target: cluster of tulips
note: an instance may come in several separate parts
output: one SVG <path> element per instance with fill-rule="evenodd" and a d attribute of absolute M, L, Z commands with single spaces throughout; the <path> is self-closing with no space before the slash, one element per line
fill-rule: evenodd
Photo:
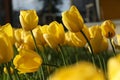
<path fill-rule="evenodd" d="M 0 80 L 119 80 L 120 78 L 120 56 L 119 52 L 120 46 L 120 35 L 115 33 L 115 25 L 111 20 L 107 20 L 103 21 L 104 22 L 99 25 L 94 25 L 90 27 L 87 27 L 80 13 L 77 8 L 73 5 L 72 5 L 69 10 L 62 12 L 62 20 L 63 24 L 56 21 L 51 22 L 49 25 L 38 25 L 39 18 L 35 10 L 21 10 L 20 13 L 19 19 L 21 24 L 21 28 L 13 28 L 10 23 L 8 23 L 0 27 L 0 76 Z M 112 49 L 112 50 L 108 51 L 108 49 L 111 45 Z M 117 37 L 117 42 L 115 42 L 114 37 Z M 67 29 L 66 31 L 64 28 L 65 26 Z"/>

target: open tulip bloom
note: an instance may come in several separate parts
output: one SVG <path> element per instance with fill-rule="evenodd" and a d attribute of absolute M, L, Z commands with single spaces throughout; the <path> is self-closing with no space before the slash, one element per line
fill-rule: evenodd
<path fill-rule="evenodd" d="M 113 20 L 107 20 L 103 21 L 100 25 L 93 25 L 89 27 L 84 22 L 84 20 L 81 15 L 76 6 L 72 5 L 69 10 L 64 11 L 61 15 L 62 19 L 61 18 L 62 23 L 60 23 L 56 21 L 52 21 L 51 23 L 42 25 L 38 24 L 39 18 L 37 14 L 36 10 L 22 10 L 20 11 L 19 20 L 20 20 L 21 28 L 13 28 L 11 24 L 10 23 L 6 23 L 5 25 L 0 26 L 0 80 L 120 80 L 120 56 L 119 52 L 120 48 L 120 35 L 115 32 L 116 25 L 111 21 Z"/>

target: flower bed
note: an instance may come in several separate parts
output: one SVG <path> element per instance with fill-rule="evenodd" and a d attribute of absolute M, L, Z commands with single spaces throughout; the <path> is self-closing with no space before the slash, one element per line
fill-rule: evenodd
<path fill-rule="evenodd" d="M 89 25 L 85 25 L 84 21 L 80 13 L 75 6 L 71 6 L 69 10 L 62 12 L 62 18 L 63 24 L 56 21 L 51 22 L 49 25 L 45 25 L 41 26 L 38 23 L 39 19 L 35 10 L 24 10 L 20 11 L 20 17 L 19 15 L 21 26 L 21 28 L 16 28 L 18 29 L 12 28 L 12 27 L 10 23 L 8 23 L 0 27 L 0 43 L 1 41 L 0 50 L 0 79 L 3 80 L 57 80 L 119 80 L 120 76 L 120 67 L 120 56 L 119 52 L 120 46 L 120 35 L 115 33 L 116 24 L 115 24 L 110 20 L 106 20 L 102 23 L 98 25 L 93 25 L 90 27 L 86 27 Z M 117 43 L 116 43 L 113 38 L 116 37 L 117 39 Z M 65 31 L 63 26 L 67 27 L 67 31 Z M 112 47 L 112 51 L 107 50 L 110 47 Z"/>

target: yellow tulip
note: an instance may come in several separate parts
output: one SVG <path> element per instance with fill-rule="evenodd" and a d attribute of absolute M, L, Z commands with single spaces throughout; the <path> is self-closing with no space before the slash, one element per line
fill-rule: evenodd
<path fill-rule="evenodd" d="M 116 55 L 115 57 L 111 57 L 108 61 L 107 67 L 108 71 L 108 80 L 120 80 L 120 54 Z"/>
<path fill-rule="evenodd" d="M 81 29 L 82 31 L 82 29 L 84 26 L 84 22 L 82 17 L 78 10 L 75 6 L 71 6 L 70 10 L 62 12 L 62 20 L 66 28 L 72 32 L 79 32 Z"/>
<path fill-rule="evenodd" d="M 13 47 L 9 38 L 4 32 L 0 31 L 0 65 L 2 63 L 6 63 L 10 61 L 12 60 L 10 59 L 12 59 L 14 54 L 13 49 Z"/>
<path fill-rule="evenodd" d="M 16 55 L 13 61 L 13 63 L 15 67 L 19 72 L 20 70 L 20 73 L 28 73 L 35 72 L 40 69 L 38 68 L 40 67 L 42 63 L 42 61 L 41 57 L 38 55 L 39 54 L 31 50 L 27 49 L 21 49 L 18 55 Z"/>
<path fill-rule="evenodd" d="M 40 28 L 42 26 L 39 26 L 34 29 L 33 30 L 33 34 L 35 38 L 37 45 L 44 45 L 45 43 L 45 41 L 43 37 L 43 34 Z"/>
<path fill-rule="evenodd" d="M 44 25 L 40 27 L 41 31 L 43 34 L 48 33 L 48 29 L 47 31 L 49 25 Z"/>
<path fill-rule="evenodd" d="M 28 45 L 28 48 L 34 50 L 35 48 L 35 43 L 31 34 L 26 34 L 28 35 L 24 36 L 24 43 L 22 43 Z"/>
<path fill-rule="evenodd" d="M 26 10 L 21 10 L 20 13 L 20 17 L 19 15 L 20 22 L 22 26 L 23 29 L 27 31 L 32 30 L 36 27 L 37 27 L 39 19 L 35 10 L 28 10 L 24 11 Z"/>
<path fill-rule="evenodd" d="M 59 44 L 63 44 L 65 39 L 65 35 L 64 26 L 63 28 L 62 24 L 60 24 L 56 21 L 54 21 L 50 23 L 48 27 L 48 33 L 53 35 L 56 36 L 57 39 Z"/>
<path fill-rule="evenodd" d="M 72 41 L 72 42 L 74 45 L 75 46 L 80 47 L 84 47 L 86 43 L 86 41 L 83 35 L 81 35 L 83 34 L 79 32 L 75 33 L 72 33 L 72 31 L 70 36 Z"/>
<path fill-rule="evenodd" d="M 7 23 L 1 27 L 0 30 L 4 31 L 10 39 L 10 40 L 13 45 L 15 41 L 14 37 L 14 34 L 13 29 L 10 23 Z"/>
<path fill-rule="evenodd" d="M 23 42 L 22 35 L 23 29 L 21 28 L 16 29 L 14 30 L 14 34 L 16 41 L 20 43 Z"/>
<path fill-rule="evenodd" d="M 68 31 L 66 32 L 65 33 L 65 38 L 64 45 L 73 46 L 75 45 L 73 43 L 71 37 L 72 32 Z"/>
<path fill-rule="evenodd" d="M 102 32 L 105 37 L 107 38 L 111 38 L 115 36 L 115 27 L 116 27 L 114 23 L 110 20 L 105 20 L 107 21 L 104 21 L 101 25 Z"/>
<path fill-rule="evenodd" d="M 92 64 L 88 62 L 87 62 L 83 61 L 85 62 L 80 62 L 76 64 L 64 67 L 61 68 L 57 70 L 50 76 L 48 80 L 105 80 L 103 72 L 96 67 Z"/>
<path fill-rule="evenodd" d="M 56 37 L 57 36 L 55 36 L 51 34 L 44 34 L 43 36 L 48 45 L 52 48 L 54 48 L 54 49 L 58 47 L 58 41 Z"/>
<path fill-rule="evenodd" d="M 92 48 L 94 53 L 99 53 L 108 49 L 108 43 L 107 38 L 103 37 L 101 29 L 99 26 L 94 26 L 90 28 L 91 37 L 92 39 L 90 41 Z"/>

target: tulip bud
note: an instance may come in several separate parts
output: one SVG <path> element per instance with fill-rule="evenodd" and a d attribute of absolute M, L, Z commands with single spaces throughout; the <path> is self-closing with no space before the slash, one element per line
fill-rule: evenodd
<path fill-rule="evenodd" d="M 62 20 L 66 28 L 72 32 L 79 32 L 81 29 L 82 31 L 82 29 L 84 26 L 84 22 L 82 17 L 78 10 L 75 6 L 73 6 L 69 9 L 71 10 L 65 11 L 62 13 Z"/>
<path fill-rule="evenodd" d="M 36 27 L 37 27 L 39 19 L 38 18 L 37 14 L 35 10 L 25 10 L 27 11 L 21 10 L 20 13 L 20 17 L 19 15 L 21 26 L 22 24 L 22 28 L 27 31 L 32 30 Z"/>
<path fill-rule="evenodd" d="M 99 26 L 94 26 L 90 28 L 91 38 L 90 42 L 94 53 L 99 53 L 108 49 L 108 43 L 107 38 L 103 37 L 101 29 Z M 98 46 L 99 44 L 99 48 Z"/>
<path fill-rule="evenodd" d="M 104 21 L 101 25 L 101 27 L 103 35 L 107 38 L 111 38 L 115 36 L 115 25 L 111 20 L 108 20 Z"/>

